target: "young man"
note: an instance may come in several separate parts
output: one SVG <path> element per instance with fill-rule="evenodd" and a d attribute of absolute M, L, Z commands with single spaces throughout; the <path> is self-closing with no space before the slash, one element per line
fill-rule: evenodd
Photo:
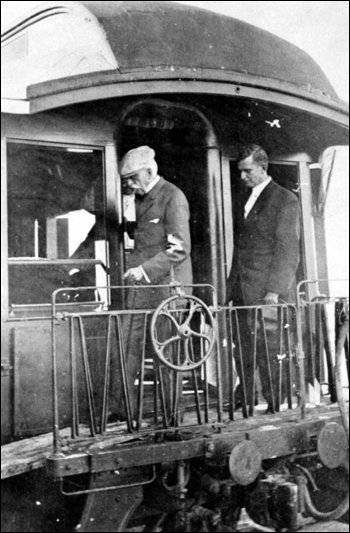
<path fill-rule="evenodd" d="M 295 275 L 299 260 L 299 248 L 300 228 L 298 199 L 293 193 L 275 183 L 268 174 L 268 156 L 261 146 L 253 144 L 244 147 L 239 154 L 238 167 L 243 184 L 251 193 L 245 205 L 237 226 L 233 264 L 227 285 L 227 301 L 232 301 L 235 306 L 249 306 L 257 304 L 276 304 L 281 300 L 288 303 L 294 302 L 295 294 Z M 268 404 L 268 411 L 273 411 L 275 406 L 278 410 L 278 379 L 280 364 L 277 358 L 278 341 L 276 337 L 277 321 L 277 309 L 270 308 L 267 318 L 270 327 L 269 344 L 271 356 L 270 361 L 274 400 L 272 399 L 265 352 L 261 335 L 258 340 L 257 355 L 257 364 L 259 368 L 263 394 Z M 246 334 L 246 352 L 244 360 L 244 370 L 249 406 L 252 411 L 254 394 L 252 381 L 254 372 L 252 357 L 252 347 L 248 345 L 254 331 L 249 331 L 252 321 L 248 312 L 248 334 Z M 242 374 L 239 370 L 241 381 L 242 383 Z M 275 312 L 275 320 L 271 313 Z"/>

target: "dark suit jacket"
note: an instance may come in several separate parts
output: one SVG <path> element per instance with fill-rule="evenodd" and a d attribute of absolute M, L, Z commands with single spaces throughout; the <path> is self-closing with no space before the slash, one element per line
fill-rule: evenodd
<path fill-rule="evenodd" d="M 273 292 L 279 294 L 281 299 L 287 302 L 293 302 L 295 298 L 295 274 L 299 260 L 299 243 L 300 233 L 299 206 L 297 197 L 291 192 L 271 181 L 261 193 L 246 219 L 242 218 L 237 228 L 233 264 L 227 287 L 227 301 L 233 300 L 236 304 L 252 305 L 263 298 L 267 292 Z M 238 293 L 244 301 L 236 302 Z"/>
<path fill-rule="evenodd" d="M 164 285 L 170 283 L 172 266 L 175 280 L 183 284 L 192 283 L 192 269 L 190 256 L 191 246 L 189 224 L 189 209 L 187 199 L 179 188 L 161 178 L 154 187 L 145 197 L 136 197 L 136 227 L 134 231 L 135 249 L 128 259 L 127 268 L 142 266 L 152 284 Z M 136 298 L 128 298 L 128 307 L 139 308 L 152 308 L 158 305 L 161 301 L 169 296 L 169 291 L 160 289 L 152 290 L 144 290 L 138 288 Z M 148 285 L 145 281 L 142 285 Z M 186 290 L 188 294 L 192 290 Z"/>

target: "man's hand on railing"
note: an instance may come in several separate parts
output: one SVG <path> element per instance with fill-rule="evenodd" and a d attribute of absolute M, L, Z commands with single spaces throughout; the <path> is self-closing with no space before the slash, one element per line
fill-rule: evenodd
<path fill-rule="evenodd" d="M 129 269 L 124 275 L 122 279 L 127 280 L 128 283 L 133 284 L 141 281 L 144 277 L 144 272 L 142 268 L 140 267 L 135 267 L 137 268 L 133 268 Z"/>

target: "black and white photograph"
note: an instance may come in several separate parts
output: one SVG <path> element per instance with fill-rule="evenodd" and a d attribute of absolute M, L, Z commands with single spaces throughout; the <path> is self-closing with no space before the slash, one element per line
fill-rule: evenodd
<path fill-rule="evenodd" d="M 1 0 L 1 533 L 124 532 L 128 533 L 349 532 L 349 1 L 6 1 Z"/>

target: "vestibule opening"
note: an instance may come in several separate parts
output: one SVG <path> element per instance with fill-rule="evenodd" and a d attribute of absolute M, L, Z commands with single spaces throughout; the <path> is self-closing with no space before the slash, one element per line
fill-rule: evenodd
<path fill-rule="evenodd" d="M 301 190 L 299 172 L 299 167 L 297 162 L 275 161 L 271 161 L 268 167 L 268 173 L 276 183 L 294 193 L 300 202 Z M 242 207 L 250 193 L 247 190 L 240 179 L 236 161 L 230 161 L 230 173 L 232 188 L 232 201 L 234 222 L 235 226 L 239 223 L 239 212 L 242 216 L 243 209 Z M 300 259 L 296 274 L 296 279 L 298 283 L 305 278 L 304 250 L 305 246 L 303 232 L 301 232 L 300 241 Z M 299 218 L 302 226 L 302 217 Z"/>
<path fill-rule="evenodd" d="M 121 157 L 129 150 L 146 144 L 155 150 L 159 175 L 180 188 L 189 202 L 190 216 L 190 226 L 192 249 L 193 284 L 212 284 L 219 292 L 223 290 L 224 278 L 222 271 L 223 264 L 222 227 L 222 218 L 219 212 L 221 204 L 221 176 L 220 153 L 218 142 L 211 125 L 201 113 L 193 107 L 162 101 L 141 101 L 128 109 L 124 114 L 118 134 L 119 150 Z M 205 291 L 197 289 L 195 293 L 200 297 L 206 299 Z"/>

